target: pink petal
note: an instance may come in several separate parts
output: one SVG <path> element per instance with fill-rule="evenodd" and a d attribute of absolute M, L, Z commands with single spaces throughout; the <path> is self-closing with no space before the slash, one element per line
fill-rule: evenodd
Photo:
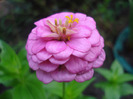
<path fill-rule="evenodd" d="M 41 70 L 37 70 L 36 72 L 37 78 L 41 81 L 46 84 L 50 83 L 53 79 L 50 74 L 50 73 L 45 72 Z"/>
<path fill-rule="evenodd" d="M 32 70 L 37 70 L 39 68 L 38 65 L 38 64 L 31 60 L 29 60 L 29 64 L 30 68 L 34 69 Z"/>
<path fill-rule="evenodd" d="M 92 45 L 93 45 L 97 44 L 100 40 L 100 36 L 99 32 L 95 29 L 96 30 L 93 30 L 91 35 L 88 39 L 91 44 Z"/>
<path fill-rule="evenodd" d="M 74 17 L 75 15 L 75 18 L 78 18 L 80 20 L 78 21 L 82 21 L 86 20 L 86 17 L 88 17 L 84 14 L 80 13 L 75 13 Z"/>
<path fill-rule="evenodd" d="M 86 38 L 83 38 L 79 39 L 73 39 L 67 42 L 67 45 L 73 49 L 78 50 L 76 51 L 86 52 L 90 49 L 91 45 L 87 39 Z"/>
<path fill-rule="evenodd" d="M 51 41 L 47 42 L 46 46 L 46 50 L 50 53 L 58 53 L 65 50 L 67 46 L 66 45 L 64 41 Z"/>
<path fill-rule="evenodd" d="M 47 26 L 43 27 L 39 26 L 41 27 L 37 27 L 37 36 L 40 37 L 46 37 L 48 35 L 52 34 L 52 33 L 50 29 L 51 28 L 45 27 Z"/>
<path fill-rule="evenodd" d="M 70 73 L 67 69 L 63 67 L 59 67 L 56 71 L 52 72 L 51 75 L 55 81 L 60 82 L 68 82 L 74 80 L 74 79 L 76 75 L 77 74 L 74 74 Z"/>
<path fill-rule="evenodd" d="M 42 21 L 45 19 L 40 19 L 40 20 L 35 22 L 34 24 L 37 26 L 44 26 L 44 22 Z"/>
<path fill-rule="evenodd" d="M 66 63 L 69 59 L 70 58 L 64 59 L 59 59 L 61 60 L 56 59 L 53 57 L 52 56 L 49 60 L 51 63 L 56 64 L 61 64 L 59 65 Z"/>
<path fill-rule="evenodd" d="M 105 51 L 102 49 L 101 53 L 98 58 L 98 59 L 95 60 L 93 64 L 94 69 L 95 68 L 99 68 L 98 67 L 102 66 L 105 59 Z"/>
<path fill-rule="evenodd" d="M 81 57 L 81 58 L 85 56 L 87 53 L 85 51 L 85 53 L 78 51 L 74 50 L 72 54 L 73 55 L 77 57 Z"/>
<path fill-rule="evenodd" d="M 77 73 L 82 71 L 85 70 L 88 64 L 88 62 L 81 59 L 73 56 L 73 57 L 70 58 L 70 59 L 65 65 L 69 72 L 70 71 L 72 73 Z"/>
<path fill-rule="evenodd" d="M 90 50 L 84 58 L 86 61 L 94 61 L 96 59 L 97 55 L 98 54 L 94 53 Z"/>
<path fill-rule="evenodd" d="M 38 59 L 38 57 L 36 55 L 32 55 L 32 60 L 37 63 L 41 63 L 42 61 Z"/>
<path fill-rule="evenodd" d="M 37 54 L 38 59 L 44 61 L 48 59 L 53 55 L 49 53 L 44 49 L 39 52 Z"/>
<path fill-rule="evenodd" d="M 83 82 L 87 80 L 89 80 L 93 77 L 94 71 L 92 68 L 90 71 L 89 69 L 89 71 L 82 74 L 76 76 L 75 79 L 77 82 Z"/>
<path fill-rule="evenodd" d="M 35 33 L 30 33 L 28 37 L 29 40 L 36 40 L 37 38 Z"/>
<path fill-rule="evenodd" d="M 63 51 L 59 53 L 52 55 L 57 59 L 66 59 L 72 54 L 73 50 L 72 48 L 71 50 L 71 48 L 67 46 L 67 48 Z"/>
<path fill-rule="evenodd" d="M 35 55 L 37 53 L 44 48 L 45 48 L 46 42 L 47 41 L 42 40 L 38 40 L 33 44 L 32 49 L 32 51 Z"/>
<path fill-rule="evenodd" d="M 32 50 L 32 46 L 35 44 L 36 40 L 28 40 L 26 45 L 26 49 L 29 54 L 32 55 L 33 54 Z"/>
<path fill-rule="evenodd" d="M 75 38 L 76 38 L 89 37 L 91 34 L 91 30 L 88 28 L 84 26 L 78 26 L 76 27 L 78 32 L 78 33 L 71 34 L 73 35 L 70 37 Z"/>
<path fill-rule="evenodd" d="M 57 67 L 58 69 L 58 65 L 53 64 L 48 61 L 44 61 L 44 62 L 39 64 L 39 68 L 44 71 L 49 72 L 54 71 Z"/>

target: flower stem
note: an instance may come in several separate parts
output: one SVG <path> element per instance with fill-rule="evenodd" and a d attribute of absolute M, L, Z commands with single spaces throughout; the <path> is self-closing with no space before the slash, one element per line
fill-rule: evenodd
<path fill-rule="evenodd" d="M 63 87 L 62 85 L 63 91 L 63 99 L 65 99 L 65 82 L 62 83 Z"/>

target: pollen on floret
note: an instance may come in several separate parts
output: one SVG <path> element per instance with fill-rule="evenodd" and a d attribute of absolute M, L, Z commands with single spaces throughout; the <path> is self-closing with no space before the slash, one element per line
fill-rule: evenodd
<path fill-rule="evenodd" d="M 72 23 L 77 22 L 78 24 L 79 20 L 80 19 L 76 18 L 73 20 L 73 15 L 70 15 L 70 17 L 68 16 L 65 17 L 67 18 L 69 23 Z"/>

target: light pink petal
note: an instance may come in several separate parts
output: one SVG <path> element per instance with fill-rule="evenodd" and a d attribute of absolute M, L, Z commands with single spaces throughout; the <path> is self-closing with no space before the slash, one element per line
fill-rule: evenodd
<path fill-rule="evenodd" d="M 86 61 L 94 61 L 96 59 L 97 55 L 98 54 L 94 53 L 90 50 L 84 58 Z"/>
<path fill-rule="evenodd" d="M 88 28 L 84 26 L 78 26 L 76 27 L 78 32 L 71 35 L 73 36 L 70 37 L 74 38 L 78 38 L 89 37 L 91 34 L 91 30 Z"/>
<path fill-rule="evenodd" d="M 102 48 L 101 54 L 99 55 L 98 59 L 95 60 L 93 64 L 94 69 L 95 68 L 99 68 L 98 67 L 102 66 L 103 63 L 105 59 L 105 52 Z"/>
<path fill-rule="evenodd" d="M 77 74 L 74 74 L 70 73 L 67 69 L 63 67 L 59 67 L 58 69 L 51 73 L 51 75 L 55 81 L 60 82 L 68 82 L 74 80 L 74 79 L 76 75 Z"/>
<path fill-rule="evenodd" d="M 75 13 L 74 17 L 75 15 L 75 18 L 78 18 L 80 20 L 78 21 L 82 21 L 86 20 L 86 17 L 88 17 L 84 14 L 80 13 Z"/>
<path fill-rule="evenodd" d="M 42 40 L 38 40 L 33 44 L 32 49 L 32 51 L 35 55 L 37 53 L 44 48 L 45 48 L 46 42 L 47 41 Z"/>
<path fill-rule="evenodd" d="M 51 30 L 49 29 L 51 28 L 45 27 L 47 26 L 43 27 L 39 26 L 41 27 L 37 27 L 37 32 L 36 32 L 38 37 L 46 37 L 48 35 L 52 34 Z"/>
<path fill-rule="evenodd" d="M 88 39 L 92 46 L 96 44 L 100 41 L 100 35 L 98 31 L 97 30 L 96 28 L 95 30 L 93 30 L 91 35 Z"/>
<path fill-rule="evenodd" d="M 67 45 L 73 49 L 78 50 L 76 51 L 86 52 L 90 49 L 91 45 L 87 39 L 86 38 L 82 38 L 80 39 L 71 39 L 71 40 L 67 42 Z"/>
<path fill-rule="evenodd" d="M 81 59 L 73 56 L 72 58 L 72 55 L 70 59 L 65 65 L 69 72 L 70 71 L 72 73 L 77 73 L 82 71 L 85 70 L 88 64 L 88 62 Z"/>
<path fill-rule="evenodd" d="M 36 40 L 37 38 L 35 33 L 30 33 L 28 37 L 29 40 Z"/>
<path fill-rule="evenodd" d="M 42 61 L 38 59 L 38 57 L 36 55 L 32 55 L 32 60 L 37 63 L 41 63 Z"/>
<path fill-rule="evenodd" d="M 64 41 L 51 41 L 47 42 L 46 46 L 46 50 L 50 53 L 58 53 L 65 50 L 67 46 L 66 45 Z"/>
<path fill-rule="evenodd" d="M 36 63 L 33 61 L 31 60 L 33 59 L 29 60 L 29 65 L 31 69 L 36 70 L 39 68 L 37 63 Z"/>
<path fill-rule="evenodd" d="M 59 65 L 66 63 L 69 59 L 70 58 L 64 59 L 59 59 L 61 60 L 57 59 L 54 59 L 56 58 L 52 57 L 48 60 L 52 63 L 55 64 L 61 64 Z"/>
<path fill-rule="evenodd" d="M 90 71 L 89 69 L 89 71 L 82 74 L 77 75 L 75 78 L 76 81 L 79 82 L 83 82 L 87 80 L 89 80 L 93 77 L 94 71 L 92 68 Z"/>
<path fill-rule="evenodd" d="M 44 61 L 48 59 L 53 55 L 49 53 L 44 49 L 39 52 L 37 54 L 38 59 Z"/>
<path fill-rule="evenodd" d="M 77 57 L 81 57 L 81 58 L 85 56 L 87 53 L 85 51 L 85 53 L 78 51 L 74 50 L 72 54 L 73 55 Z"/>
<path fill-rule="evenodd" d="M 45 19 L 40 19 L 40 20 L 35 22 L 34 24 L 37 26 L 44 26 L 44 22 L 42 21 Z"/>
<path fill-rule="evenodd" d="M 57 59 L 66 59 L 72 54 L 73 50 L 72 48 L 71 50 L 71 48 L 67 46 L 67 48 L 63 51 L 59 53 L 52 55 Z"/>
<path fill-rule="evenodd" d="M 39 64 L 39 68 L 44 71 L 49 72 L 53 71 L 57 68 L 58 68 L 59 65 L 57 65 L 53 64 L 48 61 L 44 61 L 44 62 Z"/>
<path fill-rule="evenodd" d="M 96 26 L 96 24 L 95 20 L 91 17 L 90 18 L 89 16 L 85 19 L 95 24 Z"/>
<path fill-rule="evenodd" d="M 50 73 L 45 72 L 41 70 L 37 70 L 36 72 L 37 78 L 41 81 L 46 84 L 50 83 L 53 79 L 50 74 Z"/>
<path fill-rule="evenodd" d="M 33 54 L 32 50 L 32 46 L 35 44 L 36 40 L 28 40 L 26 45 L 26 49 L 29 54 L 32 55 Z"/>

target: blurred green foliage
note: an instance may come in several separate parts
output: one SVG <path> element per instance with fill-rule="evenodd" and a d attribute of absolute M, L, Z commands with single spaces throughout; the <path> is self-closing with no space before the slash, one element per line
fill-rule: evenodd
<path fill-rule="evenodd" d="M 9 87 L 11 88 L 7 90 L 0 94 L 0 99 L 61 99 L 62 97 L 62 83 L 54 82 L 53 82 L 49 84 L 44 84 L 38 80 L 35 74 L 36 73 L 30 72 L 27 59 L 26 58 L 26 50 L 23 48 L 16 54 L 14 50 L 7 44 L 4 41 L 0 40 L 0 84 L 2 84 L 7 87 Z M 90 97 L 82 95 L 82 93 L 86 87 L 94 81 L 94 77 L 90 80 L 82 83 L 79 83 L 75 81 L 69 82 L 71 83 L 66 83 L 65 93 L 66 99 L 77 99 L 77 97 L 80 97 L 82 99 L 95 99 L 94 97 Z"/>
<path fill-rule="evenodd" d="M 102 76 L 106 78 L 107 81 L 100 82 L 95 84 L 95 85 L 97 88 L 101 88 L 104 92 L 105 96 L 104 95 L 103 99 L 120 99 L 121 95 L 122 96 L 133 94 L 133 87 L 132 85 L 127 83 L 129 81 L 133 81 L 133 75 L 125 73 L 124 72 L 122 67 L 116 59 L 112 64 L 111 69 L 109 70 L 102 68 L 96 69 L 96 71 L 102 75 Z"/>

